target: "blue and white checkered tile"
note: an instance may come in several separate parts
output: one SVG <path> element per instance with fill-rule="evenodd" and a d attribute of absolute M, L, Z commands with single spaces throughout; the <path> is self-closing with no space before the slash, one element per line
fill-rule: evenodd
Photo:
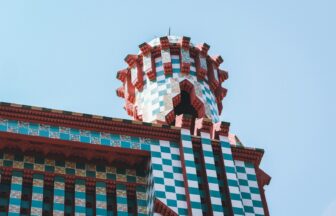
<path fill-rule="evenodd" d="M 180 215 L 183 215 L 187 213 L 186 193 L 185 192 L 184 183 L 180 158 L 179 148 L 177 144 L 166 141 L 161 140 L 158 145 L 151 145 L 151 155 L 152 173 L 154 180 L 154 188 L 153 188 L 156 199 L 157 198 L 175 212 Z"/>
<path fill-rule="evenodd" d="M 175 79 L 177 73 L 178 75 L 180 72 L 180 59 L 179 55 L 172 55 L 171 58 L 172 58 L 172 62 L 173 76 Z"/>
<path fill-rule="evenodd" d="M 196 71 L 195 62 L 194 58 L 190 58 L 190 73 L 188 73 L 192 76 L 197 77 Z"/>
<path fill-rule="evenodd" d="M 233 159 L 231 148 L 228 137 L 227 137 L 220 135 L 219 137 L 220 141 L 222 156 L 224 161 L 224 165 L 227 179 L 227 184 L 229 187 L 229 192 L 234 215 L 245 215 L 244 206 L 243 207 L 242 197 L 240 191 L 239 186 L 236 169 Z"/>
<path fill-rule="evenodd" d="M 191 138 L 191 134 L 189 130 L 187 129 L 183 129 L 182 127 L 181 132 L 181 137 L 182 149 L 185 167 L 186 173 L 185 172 L 187 186 L 189 194 L 191 209 L 193 215 L 202 215 L 202 208 L 200 192 L 198 179 L 196 169 L 195 157 L 192 146 Z"/>
<path fill-rule="evenodd" d="M 237 172 L 238 182 L 239 180 L 239 186 L 242 197 L 243 205 L 244 205 L 245 215 L 254 216 L 263 216 L 264 212 L 260 193 L 258 185 L 257 178 L 254 166 L 252 163 L 236 160 L 235 159 L 235 164 Z"/>
<path fill-rule="evenodd" d="M 107 213 L 107 197 L 106 193 L 107 189 L 106 184 L 107 183 L 98 181 L 96 183 L 96 215 L 106 215 Z"/>
<path fill-rule="evenodd" d="M 211 119 L 215 122 L 219 122 L 218 110 L 215 98 L 208 85 L 205 81 L 198 81 L 197 76 L 194 58 L 190 58 L 190 74 L 182 74 L 180 68 L 181 60 L 179 55 L 172 55 L 168 58 L 171 59 L 173 73 L 170 75 L 165 75 L 164 70 L 162 57 L 155 58 L 156 80 L 151 81 L 147 76 L 144 76 L 144 81 L 145 83 L 142 91 L 136 90 L 136 99 L 135 104 L 138 114 L 142 116 L 143 121 L 148 122 L 152 122 L 156 120 L 165 121 L 165 117 L 169 112 L 173 110 L 172 101 L 173 97 L 180 93 L 179 84 L 176 91 L 175 81 L 178 84 L 186 79 L 194 85 L 197 97 L 202 101 L 205 106 L 205 110 L 207 117 Z"/>
<path fill-rule="evenodd" d="M 203 99 L 206 108 L 205 111 L 207 116 L 212 119 L 213 122 L 219 122 L 218 110 L 214 96 L 206 82 L 202 81 L 201 84 Z"/>
<path fill-rule="evenodd" d="M 32 216 L 35 216 L 42 215 L 43 207 L 43 194 L 44 186 L 43 188 L 44 182 L 44 176 L 41 174 L 33 174 L 32 191 L 31 213 Z"/>
<path fill-rule="evenodd" d="M 20 215 L 21 197 L 22 192 L 22 188 L 23 178 L 22 179 L 23 173 L 21 172 L 15 171 L 14 170 L 12 174 L 11 187 L 9 200 L 8 215 Z"/>
<path fill-rule="evenodd" d="M 65 182 L 63 177 L 57 176 L 56 176 L 54 180 L 54 189 L 53 208 L 53 215 L 64 215 L 65 205 Z"/>
<path fill-rule="evenodd" d="M 214 155 L 211 143 L 210 135 L 209 133 L 201 132 L 201 139 L 202 147 L 204 158 L 206 174 L 208 185 L 210 197 L 210 200 L 212 208 L 213 214 L 214 216 L 218 216 L 223 215 L 223 210 L 221 197 L 217 175 L 215 162 L 214 157 Z"/>
<path fill-rule="evenodd" d="M 140 141 L 139 137 L 124 136 L 113 134 L 108 133 L 75 129 L 77 128 L 71 128 L 56 126 L 45 125 L 34 123 L 26 122 L 22 122 L 15 120 L 5 120 L 2 128 L 1 126 L 0 131 L 15 133 L 34 136 L 46 137 L 54 139 L 69 140 L 81 142 L 86 143 L 102 145 L 114 147 L 120 147 L 125 148 L 146 150 L 149 151 L 150 142 L 145 143 Z"/>
<path fill-rule="evenodd" d="M 75 182 L 75 214 L 76 216 L 80 216 L 85 215 L 86 211 L 86 189 L 85 180 L 81 179 L 76 179 Z"/>

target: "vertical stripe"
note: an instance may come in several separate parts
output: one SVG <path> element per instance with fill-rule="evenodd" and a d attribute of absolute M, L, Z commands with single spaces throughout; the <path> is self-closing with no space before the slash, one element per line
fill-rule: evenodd
<path fill-rule="evenodd" d="M 96 182 L 96 215 L 107 215 L 107 194 L 106 183 L 104 182 Z"/>
<path fill-rule="evenodd" d="M 85 215 L 86 213 L 86 193 L 85 180 L 81 179 L 76 179 L 75 182 L 75 214 L 76 216 Z"/>
<path fill-rule="evenodd" d="M 206 175 L 207 180 L 208 184 L 210 199 L 213 215 L 216 216 L 223 215 L 223 210 L 221 196 L 219 186 L 215 164 L 213 151 L 211 143 L 210 135 L 209 133 L 201 132 L 201 137 L 202 147 L 204 159 Z"/>
<path fill-rule="evenodd" d="M 65 189 L 64 177 L 56 176 L 54 180 L 54 192 L 53 211 L 53 215 L 64 215 L 64 211 Z"/>
<path fill-rule="evenodd" d="M 117 210 L 117 215 L 120 216 L 124 216 L 128 215 L 128 209 L 127 198 L 127 194 L 126 185 L 121 184 L 117 184 L 116 187 L 116 192 Z"/>
<path fill-rule="evenodd" d="M 11 187 L 9 201 L 9 205 L 8 214 L 9 216 L 20 215 L 21 198 L 22 190 L 22 183 L 23 179 L 22 177 L 23 173 L 22 172 L 14 171 L 13 170 L 11 182 Z"/>
<path fill-rule="evenodd" d="M 33 175 L 32 194 L 31 211 L 31 215 L 35 215 L 37 216 L 42 215 L 43 209 L 43 199 L 44 181 L 44 176 L 41 174 L 35 174 Z"/>
<path fill-rule="evenodd" d="M 228 137 L 222 136 L 220 134 L 219 139 L 220 137 L 220 142 L 222 154 L 224 162 L 224 165 L 226 173 L 227 181 L 233 212 L 234 215 L 245 215 L 244 207 L 243 206 L 241 194 L 240 192 L 236 169 L 233 159 L 231 148 L 231 146 L 229 142 Z"/>
<path fill-rule="evenodd" d="M 138 216 L 143 216 L 148 215 L 147 210 L 147 206 L 146 191 L 146 187 L 144 186 L 139 185 L 137 186 L 136 187 L 136 192 L 137 210 Z"/>
<path fill-rule="evenodd" d="M 190 131 L 187 129 L 182 128 L 181 131 L 181 144 L 182 142 L 181 151 L 181 155 L 183 155 L 182 160 L 184 160 L 185 170 L 184 176 L 186 177 L 187 189 L 189 193 L 189 199 L 191 211 L 192 215 L 202 215 L 202 209 L 200 193 L 198 179 L 196 170 L 195 157 L 192 146 Z"/>
<path fill-rule="evenodd" d="M 258 215 L 260 216 L 265 215 L 264 212 L 262 202 L 258 185 L 257 178 L 254 166 L 252 163 L 236 160 L 235 162 L 239 184 L 240 191 L 241 191 L 244 208 L 246 214 L 254 215 Z"/>

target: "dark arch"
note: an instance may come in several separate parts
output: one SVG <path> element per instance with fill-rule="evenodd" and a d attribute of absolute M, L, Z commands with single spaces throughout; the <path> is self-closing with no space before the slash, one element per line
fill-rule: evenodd
<path fill-rule="evenodd" d="M 175 96 L 173 98 L 173 105 L 174 109 L 169 112 L 165 117 L 166 119 L 166 123 L 175 125 L 175 119 L 176 115 L 183 114 L 188 114 L 192 116 L 194 118 L 199 118 L 206 117 L 205 114 L 205 108 L 203 102 L 196 95 L 195 89 L 194 85 L 188 80 L 186 79 L 179 83 L 179 84 L 181 92 Z M 183 99 L 181 98 L 184 97 Z"/>
<path fill-rule="evenodd" d="M 181 92 L 181 99 L 180 103 L 176 106 L 174 107 L 174 111 L 175 115 L 179 115 L 184 114 L 190 115 L 194 118 L 197 118 L 198 116 L 198 114 L 196 110 L 191 103 L 191 101 L 190 94 L 187 92 L 183 90 Z"/>

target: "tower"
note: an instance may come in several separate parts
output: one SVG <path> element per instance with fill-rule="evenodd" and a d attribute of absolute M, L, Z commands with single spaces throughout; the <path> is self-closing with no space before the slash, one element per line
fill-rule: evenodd
<path fill-rule="evenodd" d="M 218 67 L 224 60 L 219 56 L 212 57 L 208 54 L 209 44 L 193 45 L 188 37 L 165 36 L 141 44 L 139 54 L 126 55 L 127 68 L 117 72 L 117 77 L 123 85 L 117 89 L 117 95 L 125 100 L 125 110 L 134 120 L 129 120 L 8 103 L 0 103 L 0 214 L 21 215 L 207 215 L 269 215 L 263 186 L 269 184 L 270 178 L 259 166 L 264 152 L 262 149 L 244 147 L 236 136 L 229 134 L 229 123 L 220 121 L 219 117 L 222 111 L 222 101 L 226 94 L 226 89 L 221 86 L 228 77 L 228 73 Z"/>
<path fill-rule="evenodd" d="M 228 73 L 218 68 L 223 61 L 220 55 L 212 57 L 208 56 L 209 45 L 205 43 L 196 46 L 191 43 L 189 37 L 165 36 L 167 37 L 156 38 L 148 43 L 144 43 L 139 46 L 140 50 L 139 55 L 127 55 L 125 60 L 128 65 L 127 69 L 118 71 L 117 78 L 122 81 L 123 86 L 117 89 L 117 95 L 125 99 L 125 106 L 127 113 L 136 120 L 140 120 L 146 122 L 166 123 L 171 125 L 174 121 L 176 115 L 183 114 L 188 114 L 195 118 L 208 118 L 215 123 L 219 122 L 219 116 L 222 110 L 222 100 L 225 96 L 227 90 L 220 85 L 228 78 Z"/>
<path fill-rule="evenodd" d="M 229 123 L 219 121 L 219 117 L 223 109 L 222 101 L 228 91 L 222 87 L 223 82 L 228 79 L 228 72 L 219 68 L 223 60 L 221 56 L 210 56 L 208 53 L 210 46 L 205 43 L 197 45 L 192 44 L 189 37 L 168 36 L 156 38 L 149 42 L 145 42 L 139 45 L 140 50 L 138 54 L 131 54 L 124 57 L 128 68 L 118 71 L 117 77 L 122 83 L 121 87 L 117 89 L 117 95 L 125 100 L 125 108 L 128 114 L 136 120 L 174 126 L 180 130 L 180 139 L 178 149 L 182 172 L 181 171 L 184 190 L 169 184 L 171 179 L 165 177 L 157 184 L 157 180 L 162 173 L 176 173 L 165 166 L 163 156 L 157 159 L 152 155 L 151 166 L 152 172 L 150 185 L 153 189 L 153 197 L 178 214 L 201 215 L 262 215 L 268 214 L 267 204 L 263 192 L 263 185 L 269 182 L 270 177 L 258 167 L 263 150 L 257 149 L 244 153 L 250 156 L 260 154 L 257 158 L 242 158 L 233 154 L 234 149 L 245 149 L 237 137 L 231 135 L 231 142 L 229 138 Z M 186 195 L 186 199 L 177 199 L 181 194 Z M 168 187 L 176 194 L 166 191 Z"/>

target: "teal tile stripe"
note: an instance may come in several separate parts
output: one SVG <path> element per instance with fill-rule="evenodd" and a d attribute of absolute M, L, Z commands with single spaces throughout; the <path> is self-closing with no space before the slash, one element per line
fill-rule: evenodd
<path fill-rule="evenodd" d="M 98 182 L 100 181 L 96 182 L 96 215 L 98 215 L 102 216 L 107 215 L 107 186 L 105 182 Z"/>
<path fill-rule="evenodd" d="M 0 118 L 0 131 L 21 134 L 26 135 L 37 136 L 55 139 L 83 142 L 83 143 L 96 144 L 114 147 L 120 147 L 134 149 L 139 149 L 149 151 L 150 147 L 150 143 L 155 142 L 154 140 L 150 139 L 144 139 L 136 137 L 93 131 L 58 126 L 54 126 L 29 122 L 25 122 L 14 120 L 9 120 Z"/>
<path fill-rule="evenodd" d="M 211 143 L 210 135 L 209 133 L 201 132 L 201 137 L 202 149 L 204 157 L 205 166 L 206 174 L 208 185 L 210 197 L 210 200 L 212 208 L 213 214 L 217 216 L 222 215 L 223 215 L 224 210 L 222 206 L 222 202 L 217 175 L 214 157 L 214 155 Z"/>
<path fill-rule="evenodd" d="M 127 192 L 126 185 L 122 184 L 117 184 L 116 187 L 116 195 L 117 211 L 117 215 L 128 215 L 128 211 L 127 196 Z"/>
<path fill-rule="evenodd" d="M 136 186 L 136 194 L 137 208 L 137 212 L 138 216 L 144 216 L 148 215 L 147 208 L 148 203 L 147 202 L 146 191 L 146 187 L 144 186 Z"/>
<path fill-rule="evenodd" d="M 78 216 L 86 215 L 86 191 L 85 180 L 81 179 L 76 179 L 75 182 L 75 215 Z"/>
<path fill-rule="evenodd" d="M 64 211 L 65 205 L 64 206 L 65 196 L 65 183 L 64 178 L 59 176 L 56 176 L 54 180 L 54 190 L 53 209 L 53 215 L 64 215 Z"/>
<path fill-rule="evenodd" d="M 11 181 L 11 189 L 10 193 L 9 202 L 8 214 L 9 216 L 20 215 L 21 198 L 22 190 L 22 184 L 23 178 L 22 180 L 23 172 L 13 171 Z"/>
<path fill-rule="evenodd" d="M 225 171 L 226 171 L 227 182 L 229 190 L 230 198 L 233 210 L 233 214 L 236 215 L 245 215 L 244 207 L 242 201 L 242 199 L 238 182 L 237 174 L 235 165 L 233 160 L 231 146 L 228 137 L 226 137 L 221 135 L 219 136 L 220 142 L 221 150 L 224 162 Z"/>
<path fill-rule="evenodd" d="M 37 216 L 42 215 L 43 209 L 43 200 L 44 182 L 44 175 L 40 174 L 35 174 L 33 175 L 32 194 L 31 215 Z"/>
<path fill-rule="evenodd" d="M 188 178 L 184 180 L 186 180 L 189 193 L 190 206 L 192 214 L 195 215 L 202 215 L 202 211 L 201 198 L 200 193 L 199 184 L 196 171 L 195 157 L 192 146 L 190 130 L 182 128 L 181 131 L 182 155 L 183 153 L 186 172 L 185 175 Z"/>

